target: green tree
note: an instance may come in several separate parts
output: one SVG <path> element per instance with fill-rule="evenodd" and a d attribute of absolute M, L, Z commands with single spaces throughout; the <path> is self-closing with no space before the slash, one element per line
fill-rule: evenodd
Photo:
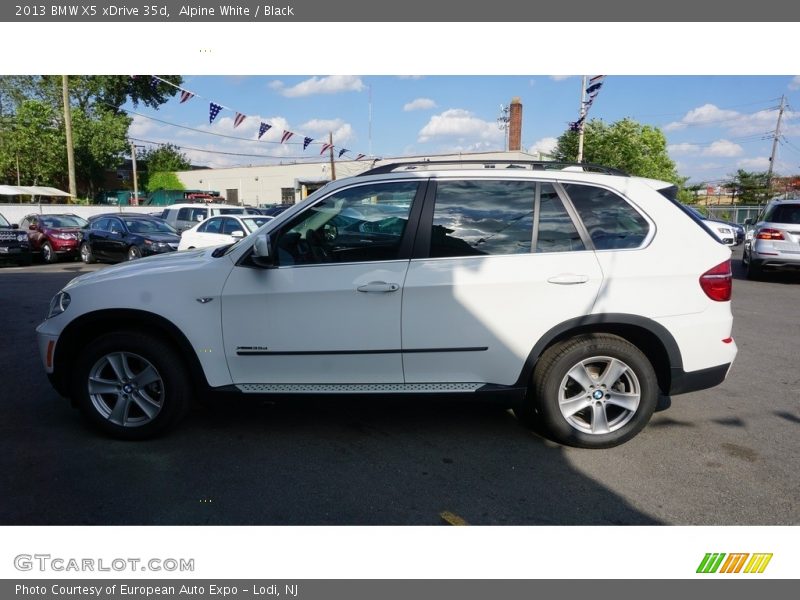
<path fill-rule="evenodd" d="M 595 119 L 586 123 L 584 139 L 584 162 L 600 164 L 620 169 L 633 175 L 669 181 L 681 186 L 686 181 L 678 175 L 675 164 L 668 156 L 666 138 L 660 129 L 625 118 L 609 125 L 600 120 Z M 553 155 L 555 160 L 570 162 L 576 161 L 578 149 L 578 132 L 567 130 L 559 138 Z"/>
<path fill-rule="evenodd" d="M 767 185 L 767 172 L 749 172 L 739 168 L 735 174 L 729 175 L 729 180 L 724 184 L 733 190 L 735 196 L 738 196 L 740 202 L 746 204 L 759 204 L 767 201 L 770 197 L 770 192 Z"/>
<path fill-rule="evenodd" d="M 19 169 L 20 183 L 67 186 L 66 148 L 61 88 L 62 76 L 0 76 L 0 177 L 7 181 L 15 181 Z M 73 123 L 73 138 L 79 193 L 89 194 L 104 181 L 106 172 L 117 168 L 123 161 L 128 149 L 127 133 L 132 120 L 121 108 L 127 102 L 157 107 L 176 93 L 178 88 L 147 76 L 71 76 L 68 81 Z M 182 81 L 180 76 L 161 76 L 178 86 Z"/>
<path fill-rule="evenodd" d="M 183 190 L 186 188 L 174 172 L 161 172 L 148 173 L 146 185 L 147 191 L 152 192 L 158 190 Z"/>
<path fill-rule="evenodd" d="M 141 158 L 141 162 L 145 165 L 148 172 L 154 172 L 179 171 L 189 169 L 191 165 L 186 155 L 181 152 L 179 147 L 171 144 L 165 144 L 154 148 L 149 149 L 142 153 Z"/>

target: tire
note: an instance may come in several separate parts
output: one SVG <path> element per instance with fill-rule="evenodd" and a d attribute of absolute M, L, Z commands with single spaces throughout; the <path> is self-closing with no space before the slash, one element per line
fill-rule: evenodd
<path fill-rule="evenodd" d="M 96 262 L 96 259 L 93 254 L 91 248 L 87 242 L 83 242 L 80 247 L 80 257 L 82 261 L 86 264 L 92 264 Z"/>
<path fill-rule="evenodd" d="M 752 257 L 749 257 L 747 261 L 746 266 L 745 275 L 748 280 L 758 280 L 763 276 L 763 272 L 762 268 L 758 265 L 754 264 Z"/>
<path fill-rule="evenodd" d="M 610 448 L 628 441 L 640 432 L 650 420 L 658 402 L 659 390 L 655 372 L 649 360 L 638 348 L 622 338 L 608 334 L 584 334 L 559 343 L 545 351 L 535 367 L 532 382 L 532 393 L 525 404 L 514 409 L 519 419 L 527 424 L 535 423 L 545 435 L 562 444 L 584 448 Z"/>
<path fill-rule="evenodd" d="M 177 424 L 186 414 L 190 403 L 191 387 L 179 355 L 168 343 L 152 335 L 130 332 L 114 332 L 93 340 L 80 353 L 75 363 L 71 385 L 72 396 L 86 419 L 97 429 L 118 439 L 135 440 L 150 438 Z"/>
<path fill-rule="evenodd" d="M 58 262 L 58 257 L 52 248 L 51 244 L 48 242 L 44 242 L 42 245 L 42 257 L 44 262 L 48 264 L 52 264 Z"/>
<path fill-rule="evenodd" d="M 130 246 L 127 253 L 127 260 L 130 261 L 138 259 L 142 257 L 141 250 L 136 246 Z"/>

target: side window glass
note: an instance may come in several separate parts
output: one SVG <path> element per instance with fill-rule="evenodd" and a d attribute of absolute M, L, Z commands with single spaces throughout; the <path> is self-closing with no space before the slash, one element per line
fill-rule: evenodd
<path fill-rule="evenodd" d="M 440 180 L 437 185 L 431 241 L 430 257 L 497 255 L 527 253 L 531 251 L 536 182 L 495 180 L 457 181 Z"/>
<path fill-rule="evenodd" d="M 218 218 L 209 219 L 202 224 L 198 230 L 205 233 L 214 234 L 219 234 L 221 231 L 222 220 Z"/>
<path fill-rule="evenodd" d="M 235 231 L 244 231 L 244 226 L 239 223 L 236 219 L 228 218 L 223 219 L 222 232 L 223 234 L 230 235 Z"/>
<path fill-rule="evenodd" d="M 91 230 L 104 231 L 108 230 L 108 219 L 99 219 L 93 222 L 91 226 Z"/>
<path fill-rule="evenodd" d="M 585 246 L 574 224 L 552 184 L 542 184 L 540 194 L 538 226 L 536 248 L 536 252 L 561 252 L 585 250 Z"/>
<path fill-rule="evenodd" d="M 395 182 L 351 187 L 337 192 L 305 210 L 284 226 L 276 237 L 276 252 L 279 265 L 291 265 L 393 260 L 398 258 L 401 242 L 419 182 Z"/>
<path fill-rule="evenodd" d="M 565 184 L 564 187 L 581 219 L 589 233 L 596 250 L 635 248 L 641 245 L 649 232 L 649 225 L 642 215 L 621 197 L 610 191 L 598 187 L 576 184 Z"/>
<path fill-rule="evenodd" d="M 181 208 L 178 212 L 176 219 L 179 220 L 186 221 L 191 220 L 191 210 L 193 209 L 187 208 Z"/>
<path fill-rule="evenodd" d="M 191 220 L 198 221 L 198 219 L 205 220 L 208 216 L 208 210 L 204 208 L 194 208 L 191 216 Z"/>
<path fill-rule="evenodd" d="M 123 233 L 123 230 L 121 224 L 115 219 L 110 219 L 109 222 L 109 230 L 113 233 Z"/>

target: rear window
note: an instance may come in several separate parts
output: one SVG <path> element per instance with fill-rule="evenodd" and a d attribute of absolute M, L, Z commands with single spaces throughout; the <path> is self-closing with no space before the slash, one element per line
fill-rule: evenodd
<path fill-rule="evenodd" d="M 617 194 L 602 188 L 576 184 L 565 184 L 564 188 L 589 233 L 596 250 L 636 248 L 643 243 L 649 231 L 649 223 L 630 204 Z"/>
<path fill-rule="evenodd" d="M 767 222 L 785 224 L 800 224 L 800 204 L 782 204 L 774 207 L 764 219 Z"/>

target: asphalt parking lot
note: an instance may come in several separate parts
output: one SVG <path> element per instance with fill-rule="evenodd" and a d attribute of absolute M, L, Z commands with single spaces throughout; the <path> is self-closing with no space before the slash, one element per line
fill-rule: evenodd
<path fill-rule="evenodd" d="M 520 426 L 511 414 L 497 407 L 473 404 L 382 401 L 244 402 L 197 407 L 179 429 L 160 439 L 136 443 L 115 441 L 96 434 L 50 386 L 38 360 L 34 328 L 44 317 L 50 297 L 75 275 L 103 266 L 75 263 L 0 268 L 0 484 L 4 491 L 0 507 L 0 524 L 253 524 L 276 525 L 317 524 L 442 524 L 444 512 L 474 524 L 585 524 L 787 525 L 800 523 L 800 367 L 800 318 L 800 276 L 780 276 L 768 281 L 746 281 L 735 259 L 734 332 L 740 351 L 729 378 L 718 388 L 673 398 L 671 407 L 656 414 L 645 432 L 621 447 L 597 452 L 559 447 Z"/>

